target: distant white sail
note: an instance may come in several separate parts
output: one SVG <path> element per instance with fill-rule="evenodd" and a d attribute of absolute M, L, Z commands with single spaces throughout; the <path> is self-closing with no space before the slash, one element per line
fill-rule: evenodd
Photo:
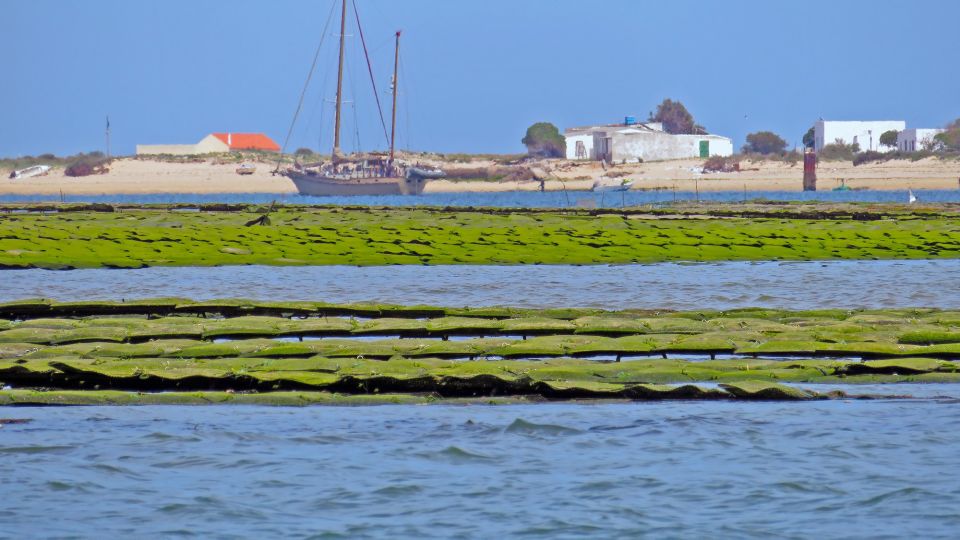
<path fill-rule="evenodd" d="M 908 198 L 909 204 L 917 203 L 918 199 L 917 198 L 912 191 L 912 189 L 908 190 Z"/>

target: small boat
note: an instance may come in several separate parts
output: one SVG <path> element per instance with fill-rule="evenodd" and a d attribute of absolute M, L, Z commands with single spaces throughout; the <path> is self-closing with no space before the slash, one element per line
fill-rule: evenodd
<path fill-rule="evenodd" d="M 841 179 L 841 185 L 833 189 L 833 191 L 838 192 L 852 191 L 850 190 L 852 189 L 845 184 L 845 179 Z"/>
<path fill-rule="evenodd" d="M 445 176 L 445 172 L 442 170 L 417 164 L 406 169 L 407 176 L 411 176 L 423 179 L 437 179 Z"/>
<path fill-rule="evenodd" d="M 918 199 L 912 191 L 912 189 L 908 189 L 908 203 L 911 204 L 918 202 Z"/>
<path fill-rule="evenodd" d="M 45 165 L 37 165 L 18 170 L 16 170 L 11 173 L 9 177 L 11 179 L 21 179 L 47 175 L 51 168 L 52 167 Z"/>
<path fill-rule="evenodd" d="M 248 163 L 244 163 L 235 170 L 238 175 L 253 175 L 256 171 L 256 166 Z"/>
<path fill-rule="evenodd" d="M 622 192 L 630 190 L 634 182 L 633 180 L 628 179 L 624 179 L 617 183 L 605 183 L 600 180 L 593 182 L 592 191 L 597 192 Z"/>

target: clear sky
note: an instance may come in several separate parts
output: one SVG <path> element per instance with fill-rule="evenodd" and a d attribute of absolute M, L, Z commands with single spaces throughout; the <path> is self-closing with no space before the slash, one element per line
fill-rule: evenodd
<path fill-rule="evenodd" d="M 403 29 L 399 141 L 402 147 L 445 152 L 520 152 L 525 127 L 539 120 L 565 127 L 619 121 L 627 114 L 644 118 L 665 96 L 680 100 L 709 131 L 732 137 L 739 148 L 748 132 L 773 129 L 794 145 L 816 119 L 903 119 L 912 127 L 938 127 L 960 116 L 959 1 L 810 0 L 790 3 L 767 0 L 357 0 L 383 106 L 388 107 L 393 31 Z M 111 116 L 114 154 L 132 154 L 136 144 L 193 143 L 212 131 L 263 131 L 282 144 L 334 0 L 0 0 L 0 64 L 0 156 L 103 150 L 105 116 Z M 373 149 L 385 146 L 354 21 L 348 27 L 348 68 L 345 149 Z M 330 146 L 337 29 L 332 25 L 326 34 L 319 65 L 289 148 Z"/>

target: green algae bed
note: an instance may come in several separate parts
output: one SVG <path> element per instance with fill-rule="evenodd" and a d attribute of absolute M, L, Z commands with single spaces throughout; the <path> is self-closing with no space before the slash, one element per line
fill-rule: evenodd
<path fill-rule="evenodd" d="M 61 269 L 111 267 L 247 265 L 542 264 L 613 264 L 694 261 L 960 258 L 960 214 L 955 206 L 943 205 L 918 208 L 878 205 L 766 205 L 713 205 L 613 210 L 572 210 L 334 207 L 226 205 L 203 206 L 9 205 L 0 209 L 0 268 L 40 268 Z"/>
<path fill-rule="evenodd" d="M 960 382 L 960 312 L 930 309 L 785 311 L 764 309 L 689 312 L 568 309 L 465 308 L 231 300 L 193 302 L 183 299 L 64 303 L 40 299 L 0 304 L 0 387 L 0 405 L 47 404 L 274 404 L 278 405 L 428 403 L 439 399 L 503 403 L 545 400 L 606 399 L 630 400 L 743 399 L 807 400 L 839 397 L 794 386 L 832 383 Z"/>

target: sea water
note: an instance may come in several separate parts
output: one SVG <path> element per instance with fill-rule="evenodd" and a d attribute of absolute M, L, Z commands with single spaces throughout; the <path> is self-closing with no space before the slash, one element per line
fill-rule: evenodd
<path fill-rule="evenodd" d="M 31 423 L 0 427 L 0 537 L 83 537 L 504 538 L 654 537 L 659 538 L 952 538 L 960 528 L 960 407 L 955 386 L 897 386 L 898 393 L 915 393 L 919 399 L 788 403 L 683 402 L 598 404 L 568 403 L 518 406 L 399 406 L 289 409 L 243 406 L 1 409 L 0 417 L 30 419 Z"/>
<path fill-rule="evenodd" d="M 368 301 L 401 304 L 423 304 L 445 306 L 589 307 L 613 309 L 727 309 L 758 306 L 796 310 L 830 308 L 960 307 L 960 260 L 918 260 L 904 261 L 761 262 L 681 263 L 602 266 L 404 266 L 370 267 L 329 266 L 313 267 L 270 267 L 260 266 L 112 269 L 57 271 L 33 269 L 0 271 L 0 302 L 29 298 L 51 298 L 63 301 L 112 300 L 165 297 L 182 297 L 194 299 L 243 298 L 266 300 L 309 300 L 342 303 Z"/>

